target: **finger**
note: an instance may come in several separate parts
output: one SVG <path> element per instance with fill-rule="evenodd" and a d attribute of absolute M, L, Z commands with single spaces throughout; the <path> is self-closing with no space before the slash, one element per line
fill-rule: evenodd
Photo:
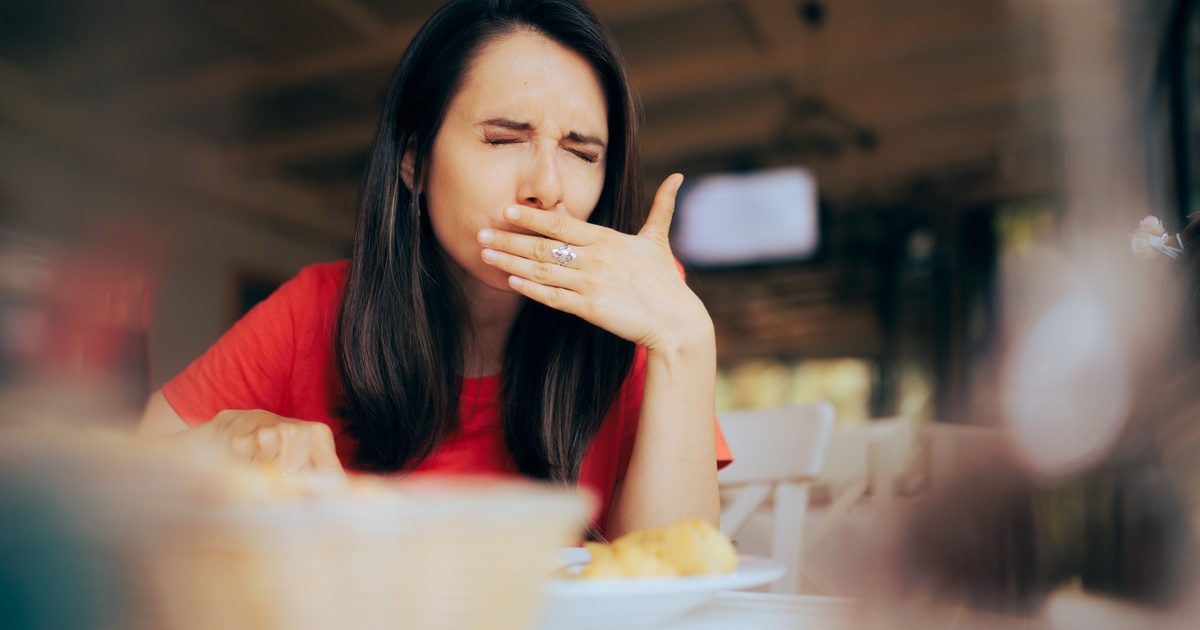
<path fill-rule="evenodd" d="M 578 290 L 582 279 L 579 271 L 554 263 L 538 262 L 503 252 L 485 248 L 480 254 L 486 264 L 496 267 L 513 275 L 548 286 L 559 287 L 574 290 Z"/>
<path fill-rule="evenodd" d="M 489 248 L 510 253 L 530 260 L 546 262 L 555 262 L 552 250 L 560 245 L 556 242 L 539 236 L 519 234 L 502 230 L 482 229 L 477 235 L 478 243 Z"/>
<path fill-rule="evenodd" d="M 214 418 L 212 424 L 216 426 L 220 439 L 230 442 L 239 437 L 252 435 L 257 429 L 260 424 L 254 415 L 245 411 L 227 410 L 218 414 Z"/>
<path fill-rule="evenodd" d="M 289 423 L 279 428 L 283 444 L 279 456 L 276 461 L 277 468 L 282 472 L 294 472 L 305 469 L 308 465 L 310 446 L 306 432 L 296 423 Z"/>
<path fill-rule="evenodd" d="M 320 423 L 314 423 L 309 429 L 310 433 L 309 465 L 315 472 L 344 475 L 344 471 L 336 451 L 336 444 L 331 430 L 327 425 Z"/>
<path fill-rule="evenodd" d="M 252 461 L 257 449 L 255 436 L 252 434 L 244 434 L 233 437 L 230 442 L 230 452 L 239 461 L 247 462 Z"/>
<path fill-rule="evenodd" d="M 657 191 L 645 224 L 638 235 L 649 236 L 663 241 L 667 241 L 676 205 L 676 197 L 684 179 L 683 174 L 675 173 L 666 178 Z"/>
<path fill-rule="evenodd" d="M 586 302 L 583 297 L 577 292 L 558 287 L 544 285 L 515 275 L 509 275 L 509 284 L 515 291 L 527 297 L 557 310 L 577 315 L 583 318 Z"/>
<path fill-rule="evenodd" d="M 272 426 L 258 429 L 253 435 L 255 442 L 255 451 L 252 456 L 251 463 L 260 464 L 272 464 L 280 454 L 283 442 L 279 428 Z"/>
<path fill-rule="evenodd" d="M 511 206 L 505 210 L 504 219 L 513 225 L 525 228 L 555 240 L 574 245 L 590 245 L 595 239 L 599 227 L 572 217 L 563 212 L 534 209 L 523 206 Z"/>

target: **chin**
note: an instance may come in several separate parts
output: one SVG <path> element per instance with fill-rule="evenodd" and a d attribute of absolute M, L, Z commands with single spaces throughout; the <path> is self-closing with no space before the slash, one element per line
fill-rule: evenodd
<path fill-rule="evenodd" d="M 517 293 L 509 284 L 508 281 L 509 274 L 501 270 L 490 267 L 482 269 L 482 273 L 476 276 L 481 282 L 490 288 L 507 293 Z"/>
<path fill-rule="evenodd" d="M 508 273 L 479 261 L 469 260 L 461 260 L 450 256 L 445 257 L 451 268 L 451 272 L 458 282 L 463 283 L 463 288 L 469 291 L 472 287 L 479 288 L 484 287 L 506 293 L 516 293 L 508 284 Z"/>

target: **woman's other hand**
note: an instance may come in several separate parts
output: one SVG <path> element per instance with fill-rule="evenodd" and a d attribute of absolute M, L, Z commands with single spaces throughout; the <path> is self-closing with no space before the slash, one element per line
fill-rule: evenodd
<path fill-rule="evenodd" d="M 645 226 L 634 236 L 575 219 L 567 213 L 517 206 L 506 209 L 504 219 L 512 225 L 543 236 L 496 230 L 481 230 L 479 236 L 484 261 L 510 274 L 510 286 L 517 292 L 553 308 L 579 316 L 589 322 L 652 351 L 671 351 L 695 341 L 711 343 L 712 323 L 702 303 L 681 278 L 667 238 L 683 176 L 677 173 L 667 178 L 658 189 Z M 574 258 L 561 265 L 554 251 L 566 243 L 574 254 Z"/>
<path fill-rule="evenodd" d="M 337 455 L 331 429 L 323 423 L 286 418 L 263 410 L 227 410 L 219 413 L 210 421 L 176 436 L 179 440 L 214 447 L 238 461 L 272 466 L 282 472 L 308 471 L 340 474 L 344 472 Z"/>

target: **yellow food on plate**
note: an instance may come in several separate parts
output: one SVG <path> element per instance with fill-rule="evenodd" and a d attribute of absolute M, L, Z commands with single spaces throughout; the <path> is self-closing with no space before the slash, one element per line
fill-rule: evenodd
<path fill-rule="evenodd" d="M 591 561 L 578 575 L 585 579 L 597 579 L 647 577 L 668 577 L 727 573 L 736 569 L 738 561 L 736 552 L 730 540 L 705 520 L 693 518 L 682 520 L 668 527 L 638 531 L 623 536 L 610 543 L 584 543 L 591 556 Z"/>

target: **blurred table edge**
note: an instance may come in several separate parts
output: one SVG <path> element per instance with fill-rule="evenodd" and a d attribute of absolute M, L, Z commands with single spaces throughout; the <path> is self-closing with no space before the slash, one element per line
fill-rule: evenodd
<path fill-rule="evenodd" d="M 734 628 L 741 630 L 766 630 L 802 628 L 808 630 L 849 628 L 854 600 L 842 597 L 780 594 L 752 592 L 723 591 L 707 603 L 684 616 L 664 626 L 659 630 L 727 630 Z"/>

